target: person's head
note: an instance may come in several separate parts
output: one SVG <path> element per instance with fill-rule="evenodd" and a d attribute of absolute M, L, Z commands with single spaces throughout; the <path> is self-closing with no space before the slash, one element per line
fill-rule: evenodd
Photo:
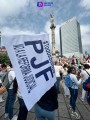
<path fill-rule="evenodd" d="M 2 71 L 5 72 L 6 72 L 7 68 L 7 65 L 3 63 L 4 64 L 1 64 Z"/>
<path fill-rule="evenodd" d="M 56 60 L 54 64 L 57 65 L 57 61 Z"/>
<path fill-rule="evenodd" d="M 67 73 L 70 74 L 71 72 L 70 66 L 68 66 L 68 68 Z"/>
<path fill-rule="evenodd" d="M 71 67 L 70 69 L 72 74 L 76 74 L 76 68 L 75 67 Z"/>
<path fill-rule="evenodd" d="M 90 68 L 89 64 L 84 64 L 84 69 L 89 69 Z"/>
<path fill-rule="evenodd" d="M 72 61 L 71 66 L 75 66 L 75 62 L 73 62 Z"/>
<path fill-rule="evenodd" d="M 67 64 L 64 64 L 63 68 L 66 68 L 67 66 Z"/>
<path fill-rule="evenodd" d="M 55 61 L 55 65 L 59 65 L 59 61 Z"/>
<path fill-rule="evenodd" d="M 68 67 L 68 72 L 67 70 L 68 74 L 73 73 L 71 74 L 76 74 L 76 70 L 75 67 L 71 66 L 73 67 L 69 66 L 71 67 Z"/>

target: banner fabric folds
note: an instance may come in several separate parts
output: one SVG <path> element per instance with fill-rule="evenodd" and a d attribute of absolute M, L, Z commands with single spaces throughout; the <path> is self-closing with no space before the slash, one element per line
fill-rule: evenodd
<path fill-rule="evenodd" d="M 8 54 L 14 68 L 18 84 L 21 94 L 28 110 L 29 111 L 40 98 L 53 86 L 56 81 L 56 79 L 54 67 L 52 60 L 51 53 L 49 45 L 49 38 L 48 34 L 41 34 L 39 35 L 3 35 L 2 38 L 3 43 L 6 48 Z"/>

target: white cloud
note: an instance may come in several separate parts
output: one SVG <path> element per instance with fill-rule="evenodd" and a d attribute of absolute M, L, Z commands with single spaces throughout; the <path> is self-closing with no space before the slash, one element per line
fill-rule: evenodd
<path fill-rule="evenodd" d="M 13 35 L 24 34 L 24 35 L 27 34 L 35 34 L 35 32 L 33 31 L 23 30 L 16 28 L 18 29 L 13 29 L 8 27 L 4 27 L 0 30 L 2 31 L 1 34 L 2 35 L 11 35 L 15 34 Z M 3 45 L 3 40 L 2 42 L 2 47 Z"/>
<path fill-rule="evenodd" d="M 51 32 L 50 25 L 50 21 L 47 21 L 45 25 L 45 29 L 44 27 L 45 32 L 49 34 L 49 37 L 51 43 Z"/>
<path fill-rule="evenodd" d="M 4 33 L 4 35 L 6 34 L 10 35 L 11 34 L 35 34 L 35 32 L 34 31 L 22 30 L 18 28 L 17 29 L 6 27 L 4 27 L 1 29 L 2 33 L 1 31 L 2 36 Z"/>
<path fill-rule="evenodd" d="M 82 19 L 90 16 L 90 11 L 86 11 L 84 12 L 79 14 L 79 18 Z"/>
<path fill-rule="evenodd" d="M 90 0 L 81 0 L 80 4 L 82 7 L 86 7 L 84 8 L 88 10 L 90 9 Z"/>
<path fill-rule="evenodd" d="M 3 21 L 1 20 L 8 16 L 14 15 L 19 13 L 24 6 L 27 5 L 28 1 L 29 0 L 0 0 L 0 21 Z"/>
<path fill-rule="evenodd" d="M 90 25 L 81 25 L 81 32 L 82 42 L 83 46 L 90 45 Z"/>

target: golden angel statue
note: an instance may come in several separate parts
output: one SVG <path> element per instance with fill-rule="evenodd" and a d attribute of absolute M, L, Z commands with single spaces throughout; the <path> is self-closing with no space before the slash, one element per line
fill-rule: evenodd
<path fill-rule="evenodd" d="M 54 17 L 51 13 L 50 15 L 51 19 L 51 24 L 54 24 Z"/>

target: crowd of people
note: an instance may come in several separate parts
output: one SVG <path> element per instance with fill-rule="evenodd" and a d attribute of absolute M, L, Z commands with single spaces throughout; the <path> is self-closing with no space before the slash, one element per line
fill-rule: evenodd
<path fill-rule="evenodd" d="M 68 104 L 68 106 L 71 112 L 71 116 L 75 117 L 76 119 L 80 119 L 80 115 L 76 112 L 76 103 L 78 95 L 78 90 L 79 86 L 81 86 L 82 92 L 80 99 L 84 102 L 86 98 L 86 91 L 85 91 L 82 86 L 84 81 L 85 82 L 88 78 L 90 73 L 90 63 L 84 60 L 83 62 L 81 59 L 76 59 L 71 61 L 70 59 L 65 58 L 61 59 L 63 58 L 56 60 L 54 63 L 55 72 L 57 80 L 53 87 L 44 94 L 39 101 L 35 104 L 34 108 L 37 120 L 45 120 L 46 118 L 49 120 L 55 120 L 56 114 L 56 110 L 58 107 L 58 96 L 61 92 L 60 86 L 61 87 L 63 88 L 63 91 L 66 98 L 70 99 L 70 101 Z M 6 90 L 7 92 L 7 97 L 5 103 L 5 114 L 4 118 L 8 118 L 8 120 L 26 120 L 27 118 L 28 112 L 27 108 L 25 104 L 22 96 L 18 85 L 17 82 L 14 70 L 12 64 L 7 65 L 4 63 L 5 64 L 0 64 L 0 102 L 3 102 L 3 94 Z M 19 107 L 19 111 L 18 116 L 14 115 L 13 114 L 13 109 L 14 103 L 17 97 L 18 97 Z M 66 77 L 68 74 L 73 83 L 71 87 L 68 87 L 65 82 L 66 78 Z"/>
<path fill-rule="evenodd" d="M 86 99 L 86 93 L 88 93 L 84 90 L 83 85 L 83 83 L 89 78 L 90 74 L 90 65 L 89 61 L 87 61 L 79 59 L 73 59 L 71 62 L 70 60 L 66 58 L 65 60 L 65 58 L 54 62 L 55 66 L 54 64 L 56 74 L 57 82 L 57 90 L 59 94 L 60 92 L 60 86 L 64 87 L 63 88 L 65 97 L 68 97 L 70 99 L 69 108 L 71 111 L 71 116 L 75 117 L 76 119 L 80 119 L 80 115 L 76 112 L 76 103 L 78 95 L 78 91 L 79 85 L 82 90 L 81 96 L 80 98 L 82 102 L 83 100 L 83 103 Z M 66 81 L 66 79 L 71 79 L 72 83 L 72 86 L 67 86 Z M 68 77 L 70 78 L 67 78 Z"/>

